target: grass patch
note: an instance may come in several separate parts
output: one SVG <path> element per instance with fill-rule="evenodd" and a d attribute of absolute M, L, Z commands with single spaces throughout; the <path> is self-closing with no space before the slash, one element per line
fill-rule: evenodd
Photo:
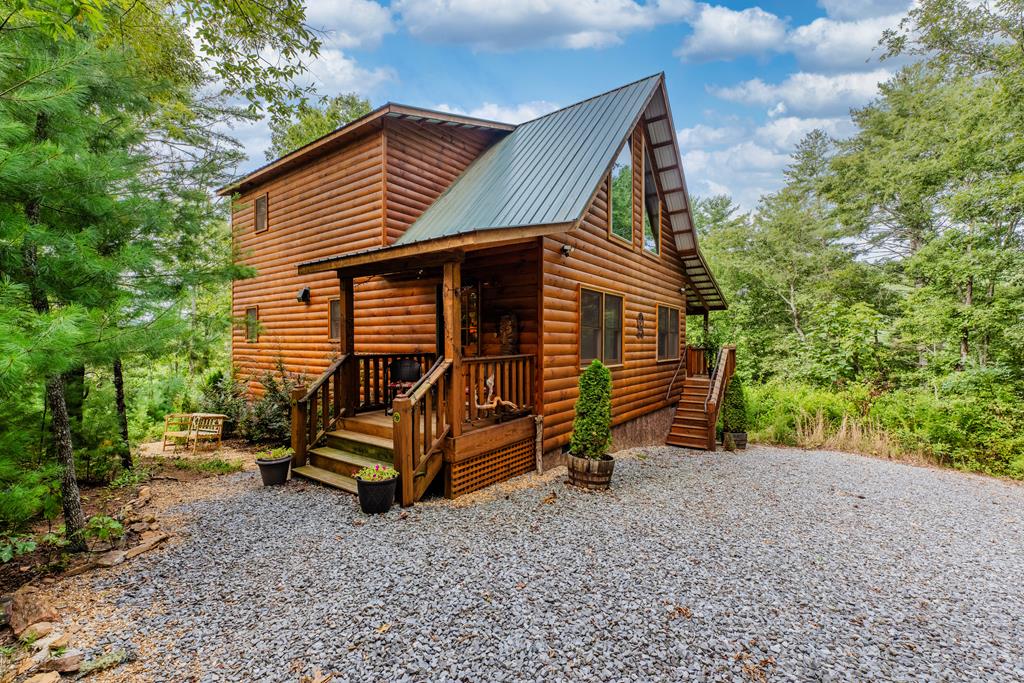
<path fill-rule="evenodd" d="M 174 467 L 180 470 L 219 475 L 233 473 L 242 471 L 243 467 L 242 463 L 238 462 L 231 462 L 218 458 L 191 459 L 179 458 L 175 458 L 169 462 Z"/>

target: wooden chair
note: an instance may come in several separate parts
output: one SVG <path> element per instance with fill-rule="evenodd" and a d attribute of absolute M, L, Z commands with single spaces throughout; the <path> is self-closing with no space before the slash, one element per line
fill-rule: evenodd
<path fill-rule="evenodd" d="M 162 451 L 166 450 L 166 446 L 171 443 L 175 452 L 178 445 L 178 439 L 183 440 L 187 448 L 190 435 L 193 415 L 189 413 L 173 413 L 165 416 L 165 426 L 163 437 Z"/>
<path fill-rule="evenodd" d="M 197 450 L 199 441 L 216 441 L 218 450 L 220 448 L 224 421 L 227 416 L 222 414 L 212 414 L 199 413 L 191 415 L 191 423 L 189 433 L 189 437 L 192 441 L 193 445 L 193 455 Z"/>

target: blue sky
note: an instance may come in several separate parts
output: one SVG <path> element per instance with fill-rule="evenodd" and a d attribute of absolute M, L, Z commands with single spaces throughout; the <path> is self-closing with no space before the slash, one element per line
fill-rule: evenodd
<path fill-rule="evenodd" d="M 818 126 L 840 137 L 851 132 L 848 108 L 867 103 L 899 64 L 879 61 L 876 43 L 883 29 L 897 25 L 909 0 L 825 0 L 798 2 L 740 2 L 704 3 L 691 0 L 392 0 L 307 0 L 307 21 L 325 32 L 321 55 L 309 68 L 320 94 L 356 91 L 376 105 L 391 101 L 517 123 L 656 72 L 664 70 L 690 191 L 697 196 L 726 192 L 750 210 L 761 194 L 778 189 L 789 152 L 804 133 Z M 236 131 L 250 155 L 249 167 L 261 165 L 269 138 L 265 123 Z"/>

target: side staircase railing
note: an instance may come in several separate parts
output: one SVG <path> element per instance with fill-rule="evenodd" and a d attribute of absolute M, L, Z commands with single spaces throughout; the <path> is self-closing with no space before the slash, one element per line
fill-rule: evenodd
<path fill-rule="evenodd" d="M 394 440 L 395 468 L 399 471 L 400 501 L 403 506 L 411 505 L 422 497 L 442 466 L 444 441 L 451 429 L 450 414 L 446 402 L 453 376 L 452 362 L 441 357 L 433 365 L 410 390 L 393 401 Z"/>
<path fill-rule="evenodd" d="M 710 382 L 704 405 L 704 410 L 707 422 L 707 450 L 715 451 L 716 426 L 720 408 L 729 382 L 735 370 L 736 358 L 736 347 L 732 345 L 724 345 L 720 349 Z"/>

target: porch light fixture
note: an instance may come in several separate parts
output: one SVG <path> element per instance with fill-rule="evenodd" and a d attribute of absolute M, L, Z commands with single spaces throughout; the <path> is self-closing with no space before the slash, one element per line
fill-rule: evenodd
<path fill-rule="evenodd" d="M 575 248 L 572 244 L 563 244 L 560 250 L 563 257 L 567 257 L 571 255 Z"/>
<path fill-rule="evenodd" d="M 297 295 L 296 300 L 301 303 L 309 303 L 311 296 L 310 288 L 308 286 L 301 288 Z"/>

